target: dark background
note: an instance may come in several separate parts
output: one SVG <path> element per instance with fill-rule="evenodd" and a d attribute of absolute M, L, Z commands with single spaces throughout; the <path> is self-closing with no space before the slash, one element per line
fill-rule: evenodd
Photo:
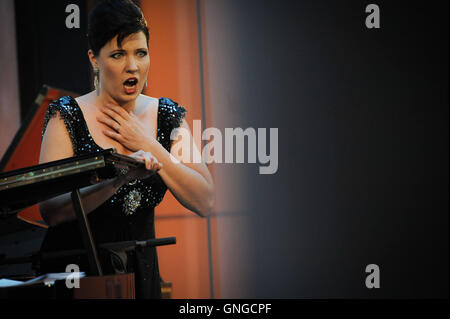
<path fill-rule="evenodd" d="M 57 88 L 62 88 L 80 94 L 85 94 L 92 89 L 91 69 L 87 54 L 88 50 L 87 37 L 87 12 L 98 0 L 40 0 L 28 0 L 26 1 L 15 1 L 15 10 L 18 60 L 19 66 L 19 81 L 22 119 L 25 118 L 40 90 L 44 84 Z M 70 4 L 77 4 L 80 9 L 80 28 L 69 29 L 64 27 L 66 18 L 70 13 L 66 13 L 65 9 Z"/>
<path fill-rule="evenodd" d="M 255 297 L 341 298 L 346 297 L 448 297 L 448 12 L 448 2 L 374 1 L 381 10 L 381 29 L 368 29 L 364 26 L 366 1 L 267 1 L 257 10 L 259 1 L 233 1 L 236 20 L 241 31 L 237 36 L 241 53 L 243 103 L 252 127 L 279 127 L 279 169 L 276 175 L 255 175 L 255 170 L 249 170 L 249 211 L 253 257 L 253 293 Z M 372 263 L 378 264 L 381 272 L 381 289 L 368 290 L 365 286 L 365 266 Z"/>
<path fill-rule="evenodd" d="M 448 297 L 448 25 L 448 1 L 415 2 L 411 1 L 296 1 L 226 0 L 227 6 L 240 33 L 235 34 L 241 87 L 242 121 L 247 127 L 279 127 L 279 167 L 276 175 L 257 175 L 255 165 L 247 169 L 250 263 L 250 298 L 285 298 Z M 73 30 L 55 27 L 63 22 L 54 20 L 69 2 L 79 4 L 82 12 L 88 4 L 82 1 L 17 1 L 18 45 L 22 111 L 24 116 L 43 83 L 85 94 L 90 88 L 91 79 L 86 55 L 87 47 L 83 37 L 86 20 L 82 18 L 82 28 Z M 381 269 L 381 290 L 365 288 L 365 266 L 376 263 Z M 368 3 L 377 3 L 381 11 L 381 29 L 367 29 L 365 8 Z"/>

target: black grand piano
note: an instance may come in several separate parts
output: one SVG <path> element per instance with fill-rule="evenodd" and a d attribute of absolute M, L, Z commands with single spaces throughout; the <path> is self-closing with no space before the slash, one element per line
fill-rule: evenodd
<path fill-rule="evenodd" d="M 10 258 L 0 251 L 0 264 L 38 263 L 42 258 L 56 258 L 69 255 L 87 254 L 89 263 L 88 276 L 82 279 L 81 289 L 75 289 L 71 292 L 63 291 L 65 287 L 54 285 L 60 290 L 47 294 L 39 292 L 40 296 L 47 295 L 56 298 L 60 297 L 83 298 L 134 298 L 134 274 L 103 276 L 102 267 L 98 260 L 97 249 L 109 249 L 117 251 L 127 251 L 139 247 L 175 244 L 175 237 L 150 239 L 142 241 L 130 241 L 110 243 L 106 243 L 96 246 L 93 240 L 87 217 L 83 209 L 79 189 L 96 183 L 102 180 L 114 178 L 122 168 L 128 170 L 145 164 L 130 157 L 118 154 L 113 148 L 103 151 L 42 164 L 11 171 L 0 174 L 0 214 L 3 218 L 14 215 L 19 211 L 27 207 L 56 196 L 70 192 L 78 221 L 85 249 L 77 250 L 69 250 L 44 254 L 38 252 L 29 255 Z M 13 297 L 27 291 L 11 289 Z M 37 287 L 44 290 L 49 288 Z"/>

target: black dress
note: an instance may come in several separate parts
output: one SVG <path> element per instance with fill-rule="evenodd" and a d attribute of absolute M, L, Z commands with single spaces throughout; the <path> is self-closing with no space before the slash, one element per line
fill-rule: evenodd
<path fill-rule="evenodd" d="M 130 240 L 142 240 L 155 238 L 154 221 L 154 208 L 162 201 L 167 188 L 160 175 L 156 174 L 147 179 L 131 182 L 121 187 L 115 194 L 96 209 L 87 215 L 89 220 L 94 240 L 97 244 L 101 243 Z M 147 247 L 128 253 L 124 256 L 117 256 L 114 252 L 99 250 L 99 257 L 104 274 L 114 274 L 124 272 L 135 272 L 136 298 L 161 298 L 161 293 L 159 269 L 156 248 L 152 247 Z M 65 96 L 51 103 L 46 112 L 42 137 L 45 132 L 49 120 L 59 113 L 65 124 L 70 136 L 75 156 L 104 150 L 95 143 L 90 134 L 82 112 L 75 99 L 69 96 Z M 42 252 L 81 248 L 83 246 L 77 221 L 69 221 L 53 227 L 49 227 L 41 247 Z M 169 98 L 159 98 L 157 140 L 169 152 L 171 145 L 170 136 L 172 129 L 179 127 L 187 111 Z M 55 260 L 45 260 L 41 262 L 39 273 L 64 272 L 68 264 L 77 264 L 81 271 L 88 271 L 88 265 L 86 256 L 76 256 Z"/>

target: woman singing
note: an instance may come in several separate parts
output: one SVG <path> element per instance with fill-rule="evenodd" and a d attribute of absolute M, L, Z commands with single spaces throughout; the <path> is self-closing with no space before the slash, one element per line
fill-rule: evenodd
<path fill-rule="evenodd" d="M 111 148 L 115 148 L 117 152 L 145 162 L 145 169 L 136 169 L 126 172 L 118 177 L 81 189 L 82 202 L 88 216 L 94 239 L 96 243 L 130 240 L 142 240 L 154 238 L 154 208 L 161 202 L 168 187 L 181 204 L 201 216 L 207 216 L 213 207 L 214 199 L 214 188 L 212 178 L 205 163 L 191 163 L 172 150 L 178 141 L 176 137 L 171 141 L 171 131 L 176 128 L 190 129 L 185 120 L 186 109 L 169 98 L 154 98 L 141 94 L 146 84 L 150 65 L 149 52 L 149 31 L 141 10 L 131 0 L 106 0 L 91 11 L 89 16 L 88 39 L 90 48 L 88 55 L 95 74 L 95 90 L 76 99 L 67 96 L 51 103 L 47 110 L 43 128 L 40 163 L 43 163 Z M 157 255 L 155 247 L 148 247 L 117 256 L 114 252 L 99 250 L 99 258 L 105 274 L 135 272 L 136 298 L 161 298 L 161 292 Z M 49 228 L 41 248 L 44 252 L 79 248 L 83 246 L 69 193 L 43 202 L 39 205 L 41 213 Z M 49 261 L 43 260 L 40 272 L 64 272 L 67 264 L 78 264 L 82 272 L 87 269 L 87 259 L 84 255 Z M 198 152 L 194 145 L 193 151 Z"/>

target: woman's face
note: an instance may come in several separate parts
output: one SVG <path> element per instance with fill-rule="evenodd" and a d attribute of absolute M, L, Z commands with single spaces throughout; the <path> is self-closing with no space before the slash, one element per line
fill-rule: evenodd
<path fill-rule="evenodd" d="M 116 101 L 120 103 L 126 103 L 136 99 L 142 91 L 146 82 L 150 64 L 150 61 L 147 44 L 146 37 L 143 32 L 139 32 L 130 35 L 124 39 L 120 49 L 117 45 L 117 36 L 107 43 L 100 51 L 98 56 L 94 57 L 91 50 L 89 54 L 93 67 L 98 67 L 102 94 L 108 95 Z"/>

